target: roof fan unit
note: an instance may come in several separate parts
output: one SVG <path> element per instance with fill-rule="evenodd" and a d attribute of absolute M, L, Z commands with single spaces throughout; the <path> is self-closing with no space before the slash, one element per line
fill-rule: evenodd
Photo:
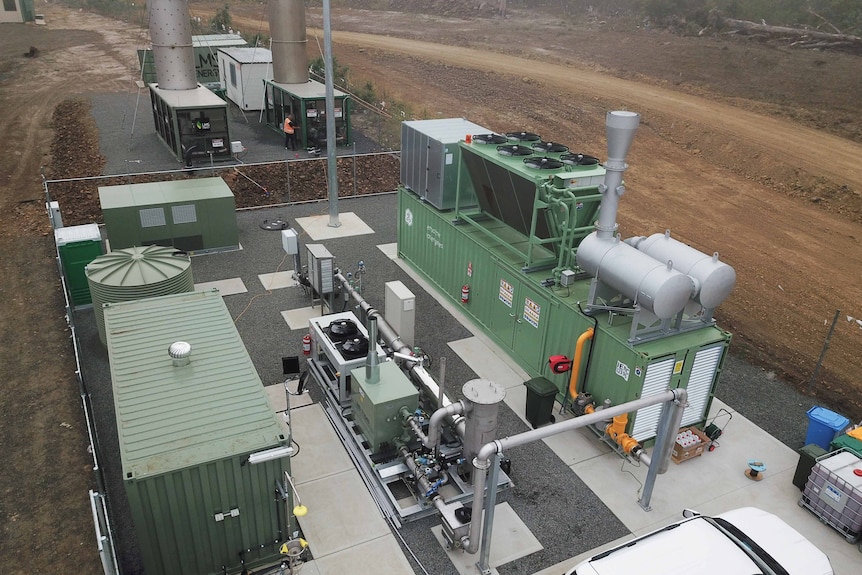
<path fill-rule="evenodd" d="M 523 160 L 525 165 L 530 168 L 541 170 L 551 170 L 558 169 L 564 166 L 563 162 L 560 161 L 553 158 L 545 157 L 530 157 Z"/>
<path fill-rule="evenodd" d="M 518 142 L 537 142 L 541 140 L 540 136 L 534 133 L 526 132 L 509 132 L 505 134 L 508 140 Z"/>
<path fill-rule="evenodd" d="M 533 154 L 533 150 L 528 147 L 515 144 L 510 144 L 508 145 L 503 145 L 497 146 L 497 153 L 504 156 L 529 156 Z"/>
<path fill-rule="evenodd" d="M 473 135 L 471 140 L 475 143 L 486 144 L 492 144 L 497 145 L 504 144 L 508 141 L 506 137 L 498 134 L 492 133 L 484 134 Z"/>
<path fill-rule="evenodd" d="M 598 165 L 600 163 L 598 158 L 591 156 L 578 153 L 565 153 L 560 156 L 560 160 L 565 164 L 572 166 L 586 167 Z"/>
<path fill-rule="evenodd" d="M 537 142 L 532 144 L 532 148 L 537 151 L 547 153 L 561 153 L 568 152 L 569 148 L 566 146 L 558 143 L 550 142 Z"/>

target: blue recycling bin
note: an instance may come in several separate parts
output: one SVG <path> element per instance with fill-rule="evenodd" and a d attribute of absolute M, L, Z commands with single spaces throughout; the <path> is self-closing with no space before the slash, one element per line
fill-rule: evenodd
<path fill-rule="evenodd" d="M 815 406 L 808 410 L 807 414 L 809 419 L 809 423 L 805 443 L 807 445 L 816 444 L 829 452 L 830 444 L 837 434 L 849 425 L 849 419 L 823 407 Z"/>

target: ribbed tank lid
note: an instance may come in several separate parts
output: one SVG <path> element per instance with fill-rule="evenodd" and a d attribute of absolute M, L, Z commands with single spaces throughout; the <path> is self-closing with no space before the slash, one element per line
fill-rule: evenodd
<path fill-rule="evenodd" d="M 109 286 L 137 286 L 158 283 L 180 275 L 190 267 L 190 260 L 187 254 L 172 247 L 154 246 L 145 246 L 120 249 L 98 257 L 86 267 L 86 275 L 92 282 Z"/>

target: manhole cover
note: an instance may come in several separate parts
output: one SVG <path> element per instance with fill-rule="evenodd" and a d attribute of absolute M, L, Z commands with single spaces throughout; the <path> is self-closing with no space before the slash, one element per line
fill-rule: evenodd
<path fill-rule="evenodd" d="M 277 219 L 272 220 L 264 220 L 260 225 L 261 228 L 266 230 L 275 231 L 285 230 L 288 229 L 288 224 L 285 220 Z"/>

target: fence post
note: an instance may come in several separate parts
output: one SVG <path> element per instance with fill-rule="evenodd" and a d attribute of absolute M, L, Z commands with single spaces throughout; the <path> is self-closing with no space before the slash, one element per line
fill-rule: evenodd
<path fill-rule="evenodd" d="M 832 323 L 825 339 L 824 344 L 808 385 L 808 389 L 809 393 L 813 391 L 816 378 L 823 361 L 825 355 L 827 351 L 840 314 L 840 310 L 836 310 Z"/>

